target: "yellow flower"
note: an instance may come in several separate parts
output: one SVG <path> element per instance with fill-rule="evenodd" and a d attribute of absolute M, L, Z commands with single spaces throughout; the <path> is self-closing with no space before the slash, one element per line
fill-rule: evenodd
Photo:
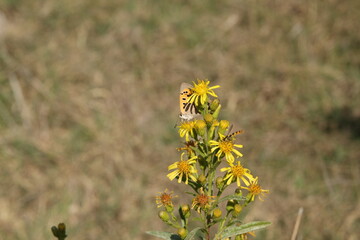
<path fill-rule="evenodd" d="M 261 188 L 261 187 L 258 183 L 258 177 L 256 177 L 256 178 L 250 181 L 250 186 L 246 187 L 242 187 L 243 189 L 247 189 L 249 192 L 250 201 L 254 201 L 255 197 L 258 196 L 258 198 L 262 201 L 263 201 L 262 196 L 265 196 L 265 193 L 269 193 L 269 190 L 265 190 Z"/>
<path fill-rule="evenodd" d="M 212 89 L 215 89 L 221 87 L 218 85 L 212 87 L 208 87 L 210 81 L 202 80 L 197 79 L 198 83 L 193 82 L 194 86 L 191 90 L 192 90 L 192 94 L 189 99 L 188 102 L 193 103 L 197 106 L 199 105 L 203 105 L 207 100 L 208 94 L 214 97 L 218 97 Z"/>
<path fill-rule="evenodd" d="M 204 193 L 203 188 L 200 188 L 200 194 L 197 195 L 192 201 L 192 209 L 196 208 L 196 211 L 200 213 L 201 210 L 207 209 L 211 206 L 210 205 L 212 201 L 213 203 L 215 196 L 208 196 Z"/>
<path fill-rule="evenodd" d="M 196 120 L 192 120 L 194 121 L 186 121 L 182 123 L 179 127 L 179 131 L 180 137 L 184 137 L 185 136 L 186 141 L 189 141 L 189 136 L 194 136 L 194 131 L 196 123 Z"/>
<path fill-rule="evenodd" d="M 158 206 L 159 207 L 163 206 L 165 207 L 169 206 L 171 207 L 173 206 L 172 199 L 173 198 L 178 196 L 173 196 L 173 191 L 168 191 L 168 189 L 165 189 L 165 191 L 161 193 L 160 192 L 158 196 L 156 196 L 156 202 Z"/>
<path fill-rule="evenodd" d="M 222 172 L 227 171 L 226 175 L 224 178 L 224 182 L 225 180 L 228 185 L 231 184 L 235 179 L 236 181 L 238 186 L 240 187 L 241 185 L 240 179 L 241 180 L 247 185 L 245 186 L 249 186 L 250 184 L 248 180 L 252 181 L 255 179 L 254 178 L 251 174 L 249 169 L 245 168 L 241 165 L 240 161 L 238 161 L 236 166 L 235 164 L 229 163 L 230 167 L 226 167 L 221 169 L 220 171 Z"/>
<path fill-rule="evenodd" d="M 188 184 L 189 177 L 196 183 L 197 179 L 195 175 L 197 172 L 195 165 L 197 157 L 195 156 L 187 160 L 183 160 L 183 155 L 186 153 L 182 153 L 181 156 L 181 160 L 172 164 L 168 167 L 168 170 L 171 170 L 176 169 L 176 170 L 168 174 L 167 176 L 171 181 L 178 176 L 178 182 L 180 183 L 183 179 L 184 176 L 185 178 L 185 184 Z"/>
<path fill-rule="evenodd" d="M 244 146 L 239 144 L 234 144 L 233 140 L 225 137 L 219 137 L 222 139 L 218 141 L 212 140 L 209 141 L 210 145 L 214 146 L 211 150 L 211 152 L 218 150 L 216 154 L 216 155 L 219 159 L 224 152 L 225 156 L 225 157 L 229 164 L 234 162 L 234 158 L 235 159 L 232 153 L 233 151 L 237 157 L 241 157 L 244 155 L 234 148 L 236 147 L 239 148 L 241 148 Z"/>

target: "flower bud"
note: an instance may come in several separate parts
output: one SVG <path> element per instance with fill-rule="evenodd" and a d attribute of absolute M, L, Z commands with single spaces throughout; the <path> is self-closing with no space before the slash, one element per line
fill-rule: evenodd
<path fill-rule="evenodd" d="M 230 124 L 229 121 L 225 120 L 221 120 L 219 123 L 218 133 L 222 134 L 224 135 Z"/>
<path fill-rule="evenodd" d="M 217 119 L 221 108 L 221 107 L 220 103 L 217 108 L 212 115 L 214 118 L 215 119 Z"/>
<path fill-rule="evenodd" d="M 170 218 L 169 217 L 168 213 L 164 211 L 160 211 L 158 214 L 158 215 L 161 219 L 162 220 L 165 222 L 168 222 Z"/>
<path fill-rule="evenodd" d="M 56 226 L 52 226 L 51 229 L 52 232 L 55 237 L 59 237 L 59 232 L 57 227 Z"/>
<path fill-rule="evenodd" d="M 230 200 L 227 202 L 226 209 L 228 212 L 229 212 L 233 210 L 234 208 L 235 203 L 234 200 Z"/>
<path fill-rule="evenodd" d="M 224 185 L 224 182 L 222 177 L 217 177 L 216 180 L 216 186 L 218 189 L 222 189 Z"/>
<path fill-rule="evenodd" d="M 204 119 L 205 121 L 208 125 L 209 127 L 211 125 L 214 118 L 213 117 L 210 113 L 208 113 L 204 115 Z"/>
<path fill-rule="evenodd" d="M 174 208 L 173 205 L 165 205 L 165 207 L 166 211 L 170 213 L 173 212 Z"/>
<path fill-rule="evenodd" d="M 186 229 L 184 228 L 179 228 L 177 234 L 178 232 L 178 235 L 182 238 L 180 239 L 185 239 L 185 237 L 186 237 L 188 233 Z"/>
<path fill-rule="evenodd" d="M 181 206 L 181 214 L 184 216 L 182 217 L 188 218 L 190 215 L 190 209 L 189 205 L 185 204 Z"/>
<path fill-rule="evenodd" d="M 199 135 L 203 137 L 205 135 L 206 129 L 206 122 L 203 120 L 199 120 L 197 121 L 196 122 L 195 127 Z"/>
<path fill-rule="evenodd" d="M 200 184 L 204 184 L 206 181 L 206 176 L 202 174 L 198 177 L 198 181 Z"/>
<path fill-rule="evenodd" d="M 213 217 L 216 218 L 220 218 L 222 214 L 222 212 L 219 208 L 215 208 L 213 211 Z"/>
<path fill-rule="evenodd" d="M 235 240 L 244 240 L 243 235 L 242 237 L 242 233 L 241 235 L 236 235 Z"/>
<path fill-rule="evenodd" d="M 212 126 L 217 127 L 219 126 L 219 121 L 215 119 L 214 119 L 212 123 Z"/>
<path fill-rule="evenodd" d="M 220 103 L 219 99 L 214 99 L 210 104 L 210 109 L 211 111 L 215 111 L 218 107 Z"/>
<path fill-rule="evenodd" d="M 58 225 L 59 235 L 62 236 L 66 236 L 66 227 L 64 223 L 59 223 Z"/>
<path fill-rule="evenodd" d="M 235 195 L 240 196 L 242 196 L 242 193 L 241 188 L 237 188 L 235 191 Z"/>
<path fill-rule="evenodd" d="M 238 216 L 242 210 L 242 206 L 239 204 L 235 204 L 234 207 L 233 212 L 232 212 L 234 217 Z"/>

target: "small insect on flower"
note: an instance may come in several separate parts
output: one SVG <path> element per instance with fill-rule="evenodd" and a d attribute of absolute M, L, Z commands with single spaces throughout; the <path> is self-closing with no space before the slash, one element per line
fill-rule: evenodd
<path fill-rule="evenodd" d="M 236 153 L 234 154 L 238 157 L 242 157 L 244 155 L 234 148 L 243 148 L 243 145 L 238 144 L 234 144 L 234 135 L 232 134 L 228 136 L 226 136 L 220 135 L 220 139 L 219 141 L 211 140 L 209 142 L 211 146 L 215 146 L 211 149 L 211 152 L 217 151 L 216 155 L 219 159 L 224 152 L 226 160 L 229 164 L 234 162 L 234 157 L 232 153 Z"/>
<path fill-rule="evenodd" d="M 167 207 L 171 207 L 173 206 L 172 199 L 179 196 L 173 196 L 173 191 L 168 191 L 168 189 L 165 189 L 165 191 L 158 194 L 160 195 L 156 196 L 156 201 L 157 207 L 161 207 L 162 206 Z"/>
<path fill-rule="evenodd" d="M 208 95 L 208 94 L 214 97 L 218 97 L 217 96 L 213 90 L 220 87 L 219 85 L 208 87 L 210 81 L 206 80 L 199 80 L 198 78 L 198 83 L 193 82 L 194 86 L 192 89 L 191 87 L 192 93 L 188 102 L 193 103 L 197 106 L 202 105 L 207 101 Z"/>
<path fill-rule="evenodd" d="M 250 185 L 247 187 L 240 187 L 249 191 L 249 197 L 250 201 L 254 201 L 256 196 L 262 201 L 263 201 L 262 197 L 265 196 L 265 193 L 269 193 L 269 190 L 262 189 L 260 185 L 258 183 L 258 177 L 256 177 L 256 178 L 250 181 Z"/>
<path fill-rule="evenodd" d="M 234 139 L 235 136 L 240 134 L 244 133 L 244 130 L 240 130 L 235 132 L 234 132 L 228 135 L 223 138 L 225 140 L 230 139 Z"/>
<path fill-rule="evenodd" d="M 183 160 L 183 155 L 186 153 L 182 153 L 181 156 L 181 160 L 172 164 L 168 167 L 168 170 L 175 170 L 167 175 L 167 176 L 171 181 L 178 176 L 178 180 L 179 184 L 182 180 L 183 182 L 183 177 L 185 177 L 185 184 L 188 184 L 189 178 L 195 182 L 197 181 L 197 175 L 196 177 L 197 170 L 195 166 L 197 157 L 195 156 L 187 160 Z"/>
<path fill-rule="evenodd" d="M 195 104 L 188 101 L 193 93 L 192 89 L 191 91 L 192 86 L 190 84 L 186 83 L 182 83 L 180 87 L 180 112 L 179 116 L 181 120 L 189 121 L 198 116 L 200 116 L 200 113 L 196 108 Z"/>
<path fill-rule="evenodd" d="M 202 210 L 208 209 L 213 201 L 214 201 L 215 196 L 209 196 L 204 193 L 203 188 L 200 188 L 200 194 L 197 195 L 192 201 L 192 206 L 191 208 L 196 210 L 199 214 Z"/>
<path fill-rule="evenodd" d="M 241 165 L 240 161 L 238 161 L 236 166 L 235 164 L 229 163 L 229 165 L 231 166 L 220 169 L 221 173 L 222 172 L 228 171 L 227 172 L 224 178 L 224 181 L 226 181 L 227 185 L 231 184 L 232 182 L 236 180 L 238 187 L 239 185 L 240 188 L 241 184 L 240 180 L 244 182 L 246 186 L 249 186 L 250 185 L 249 181 L 253 181 L 254 179 L 249 169 L 245 168 Z"/>

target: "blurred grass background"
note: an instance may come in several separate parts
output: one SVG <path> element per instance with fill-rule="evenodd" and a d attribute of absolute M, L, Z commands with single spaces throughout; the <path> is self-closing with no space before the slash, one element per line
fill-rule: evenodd
<path fill-rule="evenodd" d="M 244 159 L 251 170 L 261 178 L 263 187 L 272 191 L 265 202 L 256 203 L 247 214 L 246 220 L 268 220 L 274 223 L 269 229 L 260 233 L 257 239 L 290 239 L 299 207 L 304 207 L 304 214 L 299 232 L 299 239 L 358 239 L 360 226 L 360 32 L 358 28 L 360 20 L 360 2 L 356 0 L 272 1 L 249 0 L 199 1 L 173 0 L 144 1 L 48 0 L 0 0 L 0 239 L 51 239 L 50 226 L 65 221 L 71 239 L 151 239 L 143 233 L 147 230 L 170 230 L 158 218 L 153 196 L 166 188 L 173 189 L 179 196 L 186 188 L 166 178 L 167 166 L 179 158 L 176 148 L 181 144 L 174 126 L 178 118 L 178 95 L 180 83 L 193 81 L 197 78 L 207 78 L 222 87 L 217 91 L 223 106 L 222 117 L 234 123 L 234 130 L 244 129 L 247 133 L 240 137 L 239 143 L 244 144 Z"/>

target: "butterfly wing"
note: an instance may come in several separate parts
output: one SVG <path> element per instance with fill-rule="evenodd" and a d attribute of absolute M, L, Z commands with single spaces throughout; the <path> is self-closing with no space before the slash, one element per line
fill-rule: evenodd
<path fill-rule="evenodd" d="M 190 97 L 192 93 L 191 88 L 192 87 L 190 84 L 186 83 L 182 83 L 180 87 L 180 118 L 186 120 L 191 120 L 197 114 L 199 114 L 194 104 L 195 103 L 189 103 L 188 100 Z"/>

